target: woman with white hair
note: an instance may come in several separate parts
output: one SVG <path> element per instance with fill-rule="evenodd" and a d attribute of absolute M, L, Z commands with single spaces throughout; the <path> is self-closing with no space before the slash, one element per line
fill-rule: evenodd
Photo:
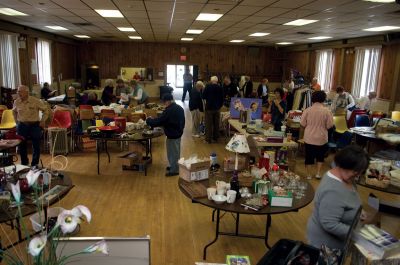
<path fill-rule="evenodd" d="M 115 95 L 113 94 L 114 88 L 114 81 L 111 79 L 107 79 L 105 82 L 105 87 L 103 90 L 102 96 L 101 99 L 104 105 L 108 106 L 109 105 L 115 100 Z"/>
<path fill-rule="evenodd" d="M 200 128 L 201 114 L 204 111 L 203 106 L 202 96 L 202 92 L 204 88 L 205 87 L 203 82 L 201 81 L 197 81 L 195 87 L 190 91 L 189 104 L 189 109 L 191 113 L 192 117 L 192 136 L 195 137 L 199 137 L 200 132 Z"/>

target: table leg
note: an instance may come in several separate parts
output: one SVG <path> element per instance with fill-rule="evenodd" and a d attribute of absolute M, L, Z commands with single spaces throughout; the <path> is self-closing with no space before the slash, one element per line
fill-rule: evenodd
<path fill-rule="evenodd" d="M 206 260 L 206 254 L 207 248 L 216 242 L 218 238 L 219 234 L 219 230 L 220 216 L 220 209 L 217 209 L 217 213 L 216 228 L 216 232 L 214 240 L 212 241 L 204 247 L 203 252 L 203 260 Z"/>
<path fill-rule="evenodd" d="M 110 155 L 108 151 L 107 142 L 108 141 L 104 141 L 105 150 L 107 154 L 109 163 L 110 163 Z"/>
<path fill-rule="evenodd" d="M 97 151 L 97 169 L 99 175 L 100 173 L 99 167 L 100 163 L 100 151 L 102 150 L 100 150 L 102 143 L 101 141 L 96 143 L 97 147 L 96 145 L 97 149 L 96 147 Z"/>
<path fill-rule="evenodd" d="M 268 249 L 271 249 L 270 245 L 268 244 L 269 228 L 270 228 L 272 223 L 272 219 L 270 214 L 268 214 L 267 217 L 266 225 L 265 236 L 265 244 Z"/>
<path fill-rule="evenodd" d="M 236 225 L 235 234 L 238 235 L 239 233 L 239 216 L 240 216 L 238 212 L 236 215 Z"/>

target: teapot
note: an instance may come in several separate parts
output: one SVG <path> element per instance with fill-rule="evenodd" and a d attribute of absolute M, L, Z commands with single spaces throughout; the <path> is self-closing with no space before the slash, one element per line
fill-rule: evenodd
<path fill-rule="evenodd" d="M 217 180 L 216 183 L 217 190 L 218 189 L 223 189 L 227 190 L 230 189 L 230 184 L 223 181 L 221 181 Z"/>

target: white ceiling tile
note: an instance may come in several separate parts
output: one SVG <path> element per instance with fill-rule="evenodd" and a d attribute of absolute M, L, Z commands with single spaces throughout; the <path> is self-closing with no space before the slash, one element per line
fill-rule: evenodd
<path fill-rule="evenodd" d="M 53 0 L 51 1 L 55 3 L 60 7 L 61 7 L 69 9 L 73 8 L 74 9 L 85 9 L 90 8 L 81 1 L 79 0 L 67 0 L 69 1 L 61 0 Z"/>
<path fill-rule="evenodd" d="M 264 1 L 256 0 L 244 0 L 239 4 L 242 6 L 255 6 L 264 7 L 268 6 L 273 3 L 277 1 L 275 0 L 262 0 Z"/>
<path fill-rule="evenodd" d="M 347 3 L 354 1 L 355 0 L 338 0 L 334 1 L 330 0 L 319 0 L 312 2 L 302 7 L 302 8 L 307 9 L 320 11 L 325 10 L 330 8 L 334 8 L 344 4 Z"/>
<path fill-rule="evenodd" d="M 166 2 L 150 1 L 152 2 L 146 1 L 148 2 L 145 2 L 146 9 L 149 11 L 165 11 L 172 12 L 173 7 L 173 3 L 171 2 Z"/>
<path fill-rule="evenodd" d="M 278 16 L 287 12 L 291 11 L 293 9 L 283 8 L 279 8 L 269 7 L 260 11 L 255 14 L 254 15 L 254 16 L 258 16 L 265 17 L 265 16 L 272 17 Z"/>
<path fill-rule="evenodd" d="M 224 14 L 234 7 L 235 7 L 235 4 L 225 4 L 221 5 L 215 4 L 208 4 L 202 9 L 202 13 L 217 13 Z"/>
<path fill-rule="evenodd" d="M 271 7 L 288 8 L 297 8 L 301 6 L 305 5 L 314 1 L 315 0 L 295 0 L 297 1 L 289 0 L 281 0 L 271 5 Z"/>
<path fill-rule="evenodd" d="M 124 0 L 114 0 L 114 2 L 116 5 L 120 10 L 121 11 L 145 11 L 145 9 L 144 2 L 142 1 Z"/>
<path fill-rule="evenodd" d="M 259 11 L 263 9 L 262 7 L 252 6 L 241 6 L 241 5 L 232 9 L 228 14 L 231 15 L 251 15 L 258 12 Z"/>
<path fill-rule="evenodd" d="M 175 12 L 180 12 L 184 13 L 189 12 L 187 11 L 199 13 L 203 7 L 205 5 L 201 3 L 194 3 L 182 2 L 178 2 L 175 7 Z"/>
<path fill-rule="evenodd" d="M 82 0 L 84 3 L 94 9 L 116 9 L 116 7 L 112 1 L 106 0 Z"/>

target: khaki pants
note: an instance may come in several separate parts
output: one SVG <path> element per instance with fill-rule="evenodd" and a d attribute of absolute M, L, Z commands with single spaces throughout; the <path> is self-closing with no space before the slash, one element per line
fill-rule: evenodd
<path fill-rule="evenodd" d="M 192 134 L 194 135 L 198 135 L 200 133 L 199 128 L 200 123 L 201 119 L 200 113 L 199 109 L 196 109 L 191 111 L 192 119 Z"/>

